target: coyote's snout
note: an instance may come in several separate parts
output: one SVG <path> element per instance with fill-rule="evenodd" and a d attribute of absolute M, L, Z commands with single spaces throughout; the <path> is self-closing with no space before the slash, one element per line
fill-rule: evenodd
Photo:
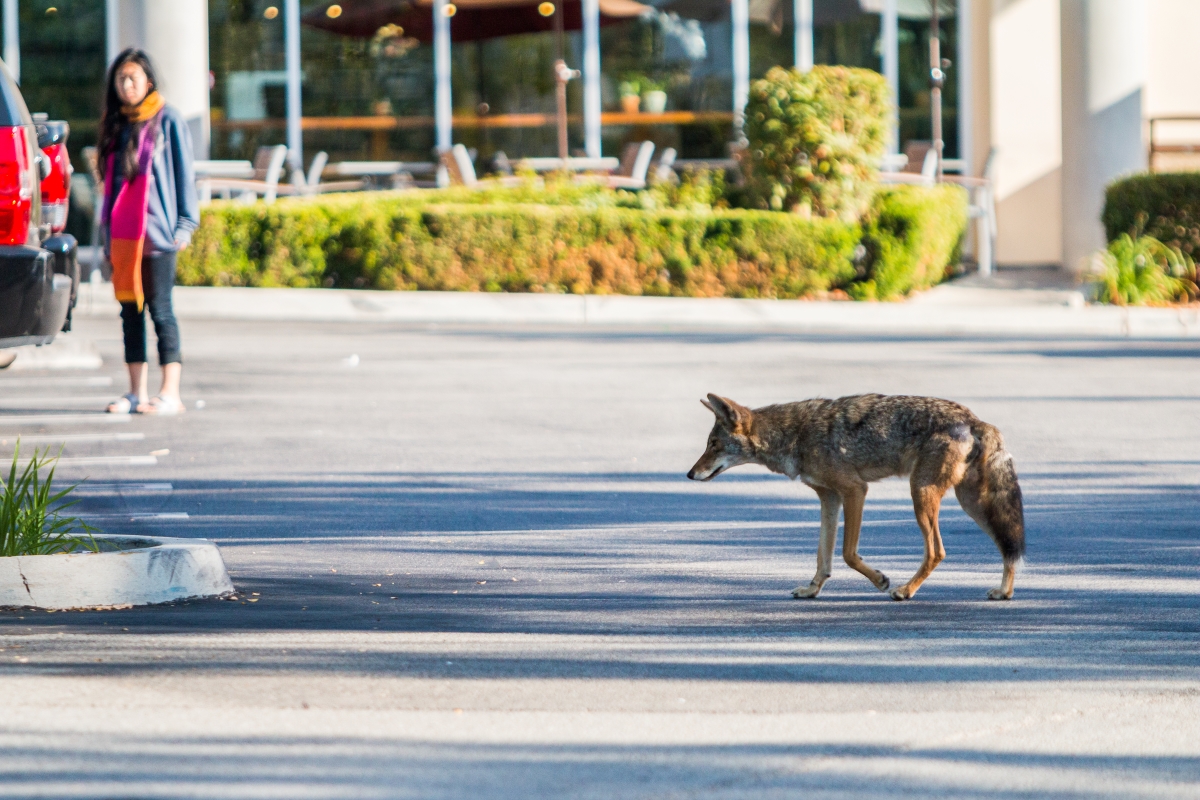
<path fill-rule="evenodd" d="M 867 395 L 775 405 L 752 410 L 711 393 L 702 402 L 716 417 L 705 452 L 687 474 L 690 479 L 707 481 L 735 466 L 754 462 L 813 487 L 821 501 L 821 524 L 816 573 L 812 581 L 793 590 L 795 598 L 815 598 L 830 575 L 840 509 L 844 508 L 843 556 L 847 564 L 867 577 L 879 590 L 889 590 L 889 578 L 866 564 L 856 553 L 868 483 L 892 476 L 908 476 L 917 523 L 925 539 L 925 559 L 912 579 L 889 593 L 895 600 L 909 600 L 946 555 L 937 522 L 942 498 L 952 486 L 963 509 L 998 545 L 1004 564 L 1001 586 L 988 591 L 989 600 L 1011 599 L 1016 565 L 1025 550 L 1022 498 L 1012 457 L 1004 448 L 1000 432 L 959 404 L 937 398 Z"/>

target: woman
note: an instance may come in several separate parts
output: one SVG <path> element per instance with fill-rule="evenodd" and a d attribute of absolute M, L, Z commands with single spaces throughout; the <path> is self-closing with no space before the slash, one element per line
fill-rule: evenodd
<path fill-rule="evenodd" d="M 101 221 L 107 255 L 112 265 L 114 291 L 122 309 L 125 358 L 130 380 L 130 391 L 107 407 L 110 413 L 179 414 L 185 410 L 180 397 L 181 354 L 178 325 L 172 309 L 172 292 L 176 271 L 176 254 L 187 246 L 199 221 L 190 132 L 180 113 L 159 96 L 153 68 L 146 53 L 130 48 L 119 54 L 109 70 L 98 144 L 100 173 L 104 183 L 104 203 Z M 144 306 L 148 306 L 156 331 L 162 382 L 158 395 L 147 399 L 147 372 Z"/>

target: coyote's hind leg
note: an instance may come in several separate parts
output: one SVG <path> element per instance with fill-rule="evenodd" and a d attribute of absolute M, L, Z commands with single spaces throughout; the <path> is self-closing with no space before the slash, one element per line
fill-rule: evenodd
<path fill-rule="evenodd" d="M 1007 545 L 1007 540 L 998 537 L 987 516 L 981 495 L 977 474 L 968 471 L 967 479 L 955 487 L 955 494 L 962 508 L 990 538 L 998 544 L 1003 558 L 1003 572 L 1000 586 L 990 589 L 987 594 L 988 600 L 1009 600 L 1013 597 L 1016 567 L 1020 556 L 1012 552 L 1015 548 Z"/>
<path fill-rule="evenodd" d="M 821 501 L 821 526 L 817 557 L 817 570 L 810 584 L 797 586 L 792 593 L 793 597 L 799 599 L 808 599 L 815 598 L 831 574 L 833 552 L 837 534 L 839 512 L 841 507 L 841 498 L 837 493 L 827 489 L 815 489 Z"/>
<path fill-rule="evenodd" d="M 890 579 L 881 572 L 870 567 L 856 552 L 861 531 L 863 509 L 866 492 L 866 486 L 844 492 L 843 496 L 844 510 L 843 557 L 847 565 L 864 575 L 879 591 L 887 591 L 890 585 Z"/>
<path fill-rule="evenodd" d="M 988 600 L 1010 600 L 1013 595 L 1013 591 L 1016 567 L 1016 562 L 1005 560 L 1003 567 L 1001 586 L 990 589 L 987 594 Z"/>
<path fill-rule="evenodd" d="M 908 582 L 892 591 L 889 595 L 895 600 L 907 600 L 911 598 L 945 556 L 945 550 L 940 534 L 938 519 L 942 497 L 947 487 L 938 484 L 918 483 L 914 476 L 912 484 L 912 494 L 916 519 L 924 537 L 925 557 L 919 569 Z"/>

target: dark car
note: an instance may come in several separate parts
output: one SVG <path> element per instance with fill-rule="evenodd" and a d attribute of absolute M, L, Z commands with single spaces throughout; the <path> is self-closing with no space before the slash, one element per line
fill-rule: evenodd
<path fill-rule="evenodd" d="M 0 62 L 0 367 L 11 361 L 1 349 L 25 345 L 41 345 L 51 343 L 59 331 L 68 330 L 79 280 L 76 239 L 64 231 L 68 206 L 71 168 L 66 152 L 68 123 L 48 120 L 44 115 L 31 116 L 16 84 L 6 67 Z"/>

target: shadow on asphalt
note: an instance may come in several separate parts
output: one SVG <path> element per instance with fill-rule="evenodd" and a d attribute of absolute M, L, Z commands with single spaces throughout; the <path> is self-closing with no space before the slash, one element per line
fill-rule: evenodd
<path fill-rule="evenodd" d="M 6 746 L 5 761 L 14 764 L 56 763 L 55 783 L 64 787 L 95 780 L 94 763 L 106 763 L 125 789 L 159 786 L 166 776 L 195 785 L 198 794 L 234 785 L 242 795 L 254 795 L 259 787 L 269 787 L 277 797 L 292 784 L 296 796 L 345 795 L 348 789 L 419 786 L 426 797 L 512 796 L 501 789 L 515 779 L 526 797 L 572 796 L 675 797 L 681 785 L 700 791 L 742 790 L 735 796 L 794 797 L 798 789 L 833 798 L 885 793 L 898 796 L 976 798 L 1051 796 L 1043 792 L 1000 788 L 1037 773 L 1055 772 L 1062 797 L 1108 795 L 1140 779 L 1176 791 L 1200 769 L 1200 759 L 1189 756 L 1048 754 L 1015 747 L 1002 750 L 959 747 L 864 746 L 843 744 L 653 745 L 576 745 L 407 742 L 373 736 L 366 730 L 359 736 L 240 737 L 106 735 L 103 744 L 81 737 L 62 737 L 71 746 L 57 750 L 13 744 Z M 4 773 L 17 791 L 26 777 L 18 768 Z M 862 765 L 877 762 L 889 764 L 887 777 Z M 464 727 L 471 724 L 470 713 L 460 719 Z M 564 786 L 564 774 L 569 775 L 573 791 Z M 121 757 L 136 752 L 136 760 Z"/>
<path fill-rule="evenodd" d="M 806 489 L 772 497 L 763 484 L 778 477 L 751 474 L 702 488 L 676 476 L 648 473 L 516 475 L 512 474 L 372 474 L 340 481 L 176 482 L 173 495 L 87 498 L 87 513 L 189 510 L 186 534 L 218 540 L 240 594 L 238 601 L 199 601 L 111 612 L 0 611 L 0 634 L 71 630 L 113 633 L 282 632 L 508 633 L 652 638 L 685 648 L 627 659 L 609 653 L 532 652 L 480 656 L 446 667 L 447 652 L 351 652 L 317 643 L 285 655 L 224 646 L 166 661 L 142 662 L 136 646 L 87 662 L 38 659 L 36 670 L 91 674 L 180 669 L 377 671 L 400 675 L 721 679 L 752 681 L 933 681 L 1153 678 L 1199 667 L 1200 602 L 1195 531 L 1200 495 L 1194 488 L 1159 486 L 1115 493 L 1026 495 L 1030 560 L 1012 603 L 988 603 L 982 596 L 999 578 L 999 557 L 990 541 L 948 498 L 941 519 L 948 557 L 912 603 L 893 603 L 839 563 L 820 600 L 791 601 L 789 590 L 813 574 L 819 505 Z M 900 582 L 917 567 L 922 545 L 906 499 L 868 498 L 861 553 Z M 143 533 L 136 522 L 113 519 L 107 531 Z M 1061 473 L 1030 472 L 1029 484 Z"/>

